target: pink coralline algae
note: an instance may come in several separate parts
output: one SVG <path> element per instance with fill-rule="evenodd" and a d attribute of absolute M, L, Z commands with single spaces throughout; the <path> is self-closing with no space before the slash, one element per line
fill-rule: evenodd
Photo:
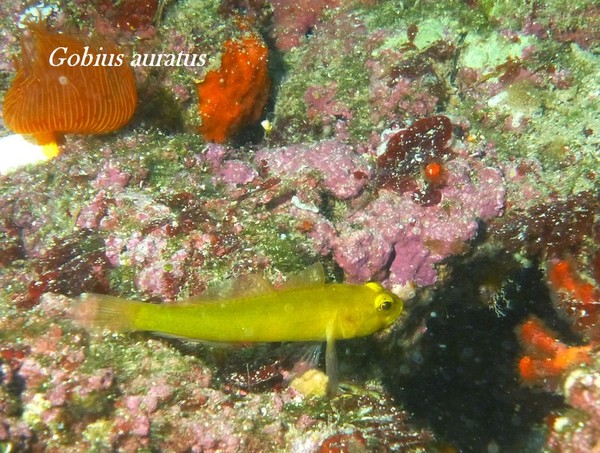
<path fill-rule="evenodd" d="M 372 107 L 371 118 L 374 124 L 383 120 L 388 121 L 399 120 L 409 117 L 423 117 L 433 114 L 440 104 L 446 101 L 448 94 L 444 82 L 437 73 L 434 61 L 438 64 L 449 60 L 452 56 L 455 49 L 453 45 L 444 40 L 436 41 L 420 51 L 410 47 L 410 34 L 405 46 L 398 50 L 384 49 L 377 58 L 367 60 L 366 65 L 369 71 L 370 83 L 369 89 Z M 371 39 L 374 45 L 378 42 L 383 36 L 374 35 Z"/>
<path fill-rule="evenodd" d="M 118 167 L 119 166 L 110 161 L 108 160 L 92 184 L 97 189 L 107 189 L 118 190 L 126 187 L 130 180 L 131 176 Z"/>
<path fill-rule="evenodd" d="M 115 200 L 108 196 L 105 191 L 102 190 L 97 192 L 92 201 L 80 209 L 76 224 L 80 229 L 91 229 L 98 228 L 100 221 L 107 215 L 109 207 L 115 203 Z"/>
<path fill-rule="evenodd" d="M 300 1 L 278 0 L 272 0 L 274 11 L 274 34 L 276 38 L 277 47 L 281 50 L 290 50 L 300 44 L 302 37 L 316 25 L 326 9 L 335 7 L 340 4 L 340 0 L 306 0 Z"/>
<path fill-rule="evenodd" d="M 183 282 L 187 257 L 190 251 L 185 248 L 181 248 L 170 253 L 168 248 L 169 244 L 165 226 L 152 232 L 144 238 L 132 238 L 128 243 L 127 251 L 131 251 L 130 257 L 131 263 L 140 269 L 135 280 L 136 286 L 147 294 L 156 297 L 166 297 L 170 299 L 175 299 Z"/>
<path fill-rule="evenodd" d="M 258 172 L 251 166 L 247 163 L 240 160 L 228 158 L 231 150 L 225 146 L 218 144 L 210 143 L 207 148 L 204 159 L 211 168 L 214 175 L 213 181 L 216 183 L 225 183 L 229 188 L 250 183 L 258 176 Z"/>
<path fill-rule="evenodd" d="M 264 149 L 257 152 L 255 158 L 256 164 L 284 181 L 292 176 L 296 182 L 290 213 L 308 224 L 299 227 L 307 230 L 317 252 L 324 255 L 333 252 L 333 257 L 345 272 L 348 281 L 361 282 L 373 279 L 387 281 L 391 285 L 414 284 L 425 287 L 436 282 L 438 274 L 435 266 L 448 257 L 464 252 L 468 241 L 476 236 L 480 223 L 503 213 L 505 192 L 503 176 L 499 170 L 483 164 L 463 142 L 451 147 L 452 123 L 443 115 L 416 120 L 409 128 L 395 130 L 383 140 L 377 151 L 357 147 L 363 153 L 357 153 L 353 147 L 333 140 L 320 142 L 311 146 L 295 145 L 277 149 Z M 345 215 L 334 219 L 327 218 L 320 210 L 319 197 L 311 196 L 311 192 L 318 192 L 302 175 L 318 175 L 328 192 L 339 199 L 348 199 L 360 209 L 350 208 Z M 372 168 L 374 157 L 368 153 L 377 153 L 377 168 Z M 427 174 L 431 162 L 438 173 Z"/>
<path fill-rule="evenodd" d="M 255 160 L 259 166 L 268 168 L 271 173 L 278 176 L 293 175 L 297 178 L 302 175 L 307 175 L 311 173 L 316 173 L 324 177 L 323 182 L 326 189 L 337 198 L 345 199 L 357 196 L 366 185 L 370 171 L 366 160 L 363 154 L 353 146 L 341 143 L 334 140 L 320 142 L 308 147 L 304 145 L 294 145 L 274 150 L 264 149 L 256 153 Z"/>
<path fill-rule="evenodd" d="M 353 118 L 352 111 L 341 102 L 336 100 L 337 90 L 337 83 L 333 82 L 327 86 L 311 86 L 307 88 L 304 98 L 307 106 L 307 116 L 309 120 L 320 118 L 324 124 L 329 124 L 338 118 L 342 118 L 349 120 Z"/>
<path fill-rule="evenodd" d="M 332 250 L 335 261 L 345 270 L 348 281 L 387 280 L 390 285 L 404 285 L 410 282 L 422 287 L 436 283 L 438 273 L 434 266 L 447 258 L 464 251 L 467 242 L 477 234 L 480 221 L 486 221 L 502 213 L 504 205 L 504 180 L 499 170 L 485 165 L 471 154 L 461 142 L 452 148 L 449 143 L 452 136 L 452 124 L 446 116 L 435 116 L 418 120 L 407 128 L 394 130 L 384 138 L 377 152 L 377 167 L 374 174 L 368 167 L 357 167 L 356 162 L 347 160 L 349 147 L 324 141 L 308 150 L 298 145 L 271 151 L 260 151 L 256 157 L 258 162 L 266 161 L 266 165 L 270 171 L 284 178 L 287 174 L 297 176 L 299 172 L 318 170 L 324 179 L 323 184 L 338 198 L 355 198 L 372 179 L 378 191 L 368 203 L 360 202 L 361 208 L 343 218 L 331 221 L 316 211 L 296 205 L 291 211 L 293 215 L 310 221 L 313 226 L 309 232 L 319 253 L 325 254 Z M 426 174 L 431 162 L 440 174 Z M 352 190 L 344 189 L 349 183 Z"/>
<path fill-rule="evenodd" d="M 463 250 L 466 242 L 477 234 L 479 220 L 487 220 L 500 214 L 503 208 L 504 193 L 502 177 L 499 171 L 475 161 L 454 160 L 447 164 L 448 178 L 447 185 L 441 189 L 441 203 L 431 206 L 422 206 L 415 202 L 408 193 L 400 194 L 384 190 L 380 196 L 366 207 L 337 225 L 339 236 L 332 241 L 335 259 L 346 272 L 350 280 L 363 281 L 383 276 L 389 265 L 389 282 L 393 284 L 405 284 L 410 281 L 422 286 L 434 284 L 438 276 L 434 265 L 446 258 Z"/>
<path fill-rule="evenodd" d="M 258 175 L 257 171 L 245 162 L 237 160 L 229 160 L 224 162 L 220 169 L 219 175 L 219 179 L 233 185 L 243 185 L 249 183 L 255 179 Z"/>
<path fill-rule="evenodd" d="M 579 368 L 572 371 L 564 380 L 563 391 L 566 401 L 571 408 L 549 417 L 548 427 L 550 431 L 545 446 L 548 451 L 554 451 L 578 453 L 597 451 L 600 432 L 600 364 L 596 353 L 595 361 L 589 370 Z"/>
<path fill-rule="evenodd" d="M 79 226 L 98 229 L 107 233 L 104 239 L 106 260 L 113 266 L 127 265 L 137 270 L 135 281 L 136 287 L 149 296 L 171 299 L 175 298 L 181 286 L 187 257 L 191 246 L 187 241 L 178 248 L 173 248 L 166 223 L 172 214 L 168 207 L 159 203 L 151 203 L 149 199 L 125 193 L 118 193 L 114 198 L 107 195 L 102 189 L 92 201 L 81 209 L 77 222 Z M 137 224 L 142 231 L 127 232 L 118 230 L 117 226 L 124 222 L 124 215 L 131 224 Z"/>

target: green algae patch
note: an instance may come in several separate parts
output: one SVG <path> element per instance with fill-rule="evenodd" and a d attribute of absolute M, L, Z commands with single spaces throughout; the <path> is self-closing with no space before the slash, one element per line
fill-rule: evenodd
<path fill-rule="evenodd" d="M 497 33 L 492 33 L 488 35 L 480 35 L 471 33 L 466 36 L 464 43 L 465 49 L 460 55 L 459 66 L 478 69 L 494 67 L 498 66 L 506 62 L 510 58 L 520 58 L 524 49 L 537 43 L 537 39 L 532 36 L 522 36 L 517 42 L 513 42 Z"/>
<path fill-rule="evenodd" d="M 107 419 L 100 419 L 88 424 L 82 432 L 83 439 L 89 443 L 92 452 L 96 452 L 107 451 L 111 450 L 111 443 L 110 438 L 113 426 L 113 422 Z"/>
<path fill-rule="evenodd" d="M 600 77 L 598 57 L 572 44 L 568 49 L 560 51 L 551 46 L 544 52 L 556 54 L 555 65 L 567 75 L 564 85 L 558 88 L 550 89 L 544 84 L 534 83 L 531 78 L 518 81 L 509 85 L 502 91 L 488 100 L 487 118 L 497 115 L 507 117 L 509 130 L 489 129 L 485 132 L 489 138 L 493 138 L 502 156 L 514 156 L 536 159 L 544 167 L 546 183 L 564 193 L 575 193 L 586 190 L 595 190 L 595 183 L 589 176 L 589 169 L 597 167 L 597 158 L 595 154 L 595 139 L 593 134 L 586 134 L 586 130 L 596 129 L 597 120 L 596 113 L 600 107 L 600 99 L 596 94 L 600 88 L 598 81 Z M 520 127 L 521 121 L 525 121 L 526 127 Z M 576 123 L 581 127 L 572 127 Z"/>
<path fill-rule="evenodd" d="M 307 249 L 307 240 L 305 236 L 295 231 L 290 224 L 293 220 L 285 216 L 280 216 L 263 221 L 248 225 L 246 233 L 254 243 L 254 249 L 270 261 L 272 267 L 284 273 L 288 273 L 305 269 L 314 259 Z"/>
<path fill-rule="evenodd" d="M 363 43 L 349 47 L 345 42 L 345 37 L 333 33 L 315 38 L 304 48 L 294 50 L 284 57 L 285 66 L 290 69 L 280 86 L 275 107 L 275 121 L 273 135 L 284 138 L 287 143 L 296 143 L 305 140 L 317 140 L 332 136 L 335 132 L 333 127 L 337 118 L 343 118 L 348 122 L 350 131 L 355 139 L 365 138 L 371 130 L 369 118 L 369 76 L 365 65 L 368 55 Z M 320 112 L 323 104 L 327 113 Z M 339 49 L 344 47 L 348 47 L 343 52 Z M 340 27 L 349 27 L 348 23 Z"/>

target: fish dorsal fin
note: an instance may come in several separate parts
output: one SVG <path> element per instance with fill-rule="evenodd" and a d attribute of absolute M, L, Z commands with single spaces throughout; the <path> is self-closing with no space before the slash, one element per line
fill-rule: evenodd
<path fill-rule="evenodd" d="M 184 303 L 193 303 L 228 299 L 261 295 L 271 292 L 275 290 L 268 280 L 261 275 L 257 274 L 247 274 L 237 278 L 225 280 L 209 287 L 201 294 L 182 301 Z M 325 283 L 325 276 L 322 264 L 318 262 L 301 271 L 290 275 L 287 279 L 277 290 L 303 287 Z"/>
<path fill-rule="evenodd" d="M 302 287 L 323 284 L 325 283 L 325 275 L 323 267 L 320 262 L 318 262 L 309 266 L 305 269 L 296 273 L 289 275 L 284 283 L 279 287 L 282 289 L 286 289 Z"/>
<path fill-rule="evenodd" d="M 204 302 L 214 300 L 220 300 L 260 295 L 274 291 L 273 287 L 265 278 L 258 274 L 248 274 L 235 278 L 226 280 L 209 287 L 201 294 L 182 301 L 186 303 Z"/>

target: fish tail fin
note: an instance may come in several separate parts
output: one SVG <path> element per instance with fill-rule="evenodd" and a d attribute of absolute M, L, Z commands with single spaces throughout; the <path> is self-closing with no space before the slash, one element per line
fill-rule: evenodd
<path fill-rule="evenodd" d="M 124 332 L 136 330 L 135 321 L 138 311 L 140 303 L 116 297 L 106 295 L 89 293 L 83 293 L 76 301 L 72 308 L 72 317 L 77 324 L 88 330 L 108 329 L 117 332 Z"/>

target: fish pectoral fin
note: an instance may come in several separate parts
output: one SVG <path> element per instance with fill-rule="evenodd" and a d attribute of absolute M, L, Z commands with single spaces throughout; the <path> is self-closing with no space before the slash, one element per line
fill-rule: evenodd
<path fill-rule="evenodd" d="M 339 385 L 338 370 L 338 364 L 335 340 L 333 333 L 333 329 L 331 326 L 327 329 L 326 350 L 326 372 L 328 377 L 327 396 L 330 397 L 334 397 L 337 393 Z"/>
<path fill-rule="evenodd" d="M 289 275 L 284 283 L 280 287 L 280 289 L 284 289 L 297 288 L 325 283 L 325 276 L 323 267 L 319 261 L 309 266 L 305 269 L 296 273 Z"/>

